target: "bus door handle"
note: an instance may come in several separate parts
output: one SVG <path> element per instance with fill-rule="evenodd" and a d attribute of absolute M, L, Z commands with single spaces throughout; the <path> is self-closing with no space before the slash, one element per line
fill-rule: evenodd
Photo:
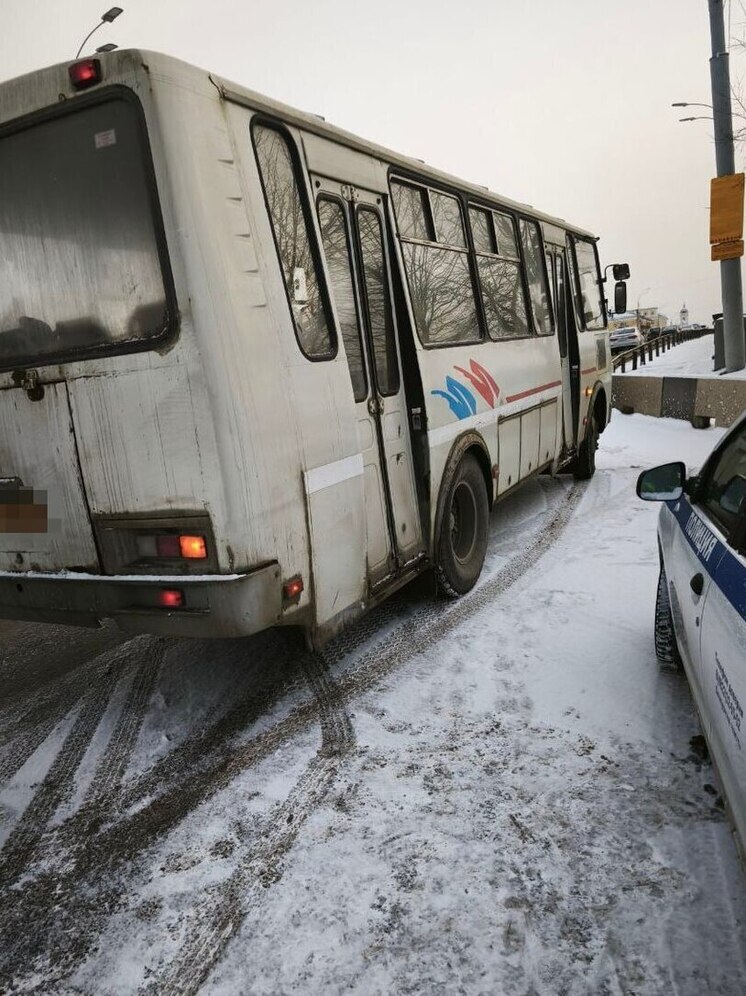
<path fill-rule="evenodd" d="M 374 395 L 368 399 L 368 411 L 371 416 L 375 417 L 381 414 L 381 404 L 378 398 Z"/>
<path fill-rule="evenodd" d="M 702 574 L 698 572 L 690 579 L 690 586 L 695 595 L 699 597 L 702 594 L 704 586 L 704 578 Z"/>

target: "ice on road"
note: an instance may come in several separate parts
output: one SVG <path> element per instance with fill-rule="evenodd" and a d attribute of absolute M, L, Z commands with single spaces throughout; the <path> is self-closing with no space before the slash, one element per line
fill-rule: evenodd
<path fill-rule="evenodd" d="M 434 599 L 426 589 L 402 594 L 320 655 L 311 655 L 271 634 L 248 641 L 189 643 L 83 635 L 54 628 L 6 628 L 1 676 L 12 688 L 0 729 L 0 829 L 6 845 L 0 853 L 0 991 L 81 993 L 316 994 L 320 993 L 609 994 L 742 994 L 746 989 L 746 895 L 744 880 L 684 677 L 657 671 L 651 634 L 657 574 L 656 505 L 635 499 L 634 482 L 641 468 L 677 458 L 699 466 L 721 430 L 695 431 L 684 423 L 616 414 L 601 440 L 596 477 L 587 485 L 541 477 L 494 510 L 486 569 L 476 591 L 456 603 Z M 69 667 L 53 665 L 56 642 Z M 24 687 L 26 668 L 41 677 Z"/>

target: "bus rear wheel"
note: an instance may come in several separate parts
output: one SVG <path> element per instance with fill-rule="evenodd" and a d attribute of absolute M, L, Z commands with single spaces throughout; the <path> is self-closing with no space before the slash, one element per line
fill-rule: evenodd
<path fill-rule="evenodd" d="M 436 556 L 436 575 L 440 589 L 450 597 L 457 597 L 471 590 L 480 575 L 486 553 L 489 515 L 488 497 L 482 472 L 474 456 L 466 454 L 460 462 L 450 483 L 444 504 L 438 538 Z"/>

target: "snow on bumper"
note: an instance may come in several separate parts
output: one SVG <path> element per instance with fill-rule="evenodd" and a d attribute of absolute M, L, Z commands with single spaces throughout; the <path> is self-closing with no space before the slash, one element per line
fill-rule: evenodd
<path fill-rule="evenodd" d="M 0 618 L 97 627 L 104 618 L 112 618 L 122 630 L 168 636 L 217 637 L 244 636 L 278 624 L 282 614 L 280 570 L 275 562 L 245 574 L 186 576 L 182 575 L 108 576 L 70 572 L 55 574 L 36 572 L 0 572 Z M 175 589 L 184 593 L 184 606 L 173 609 L 159 607 L 158 596 L 163 589 Z"/>

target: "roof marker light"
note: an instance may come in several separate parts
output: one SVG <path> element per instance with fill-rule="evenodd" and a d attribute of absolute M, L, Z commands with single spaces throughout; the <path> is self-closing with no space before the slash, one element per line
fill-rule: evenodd
<path fill-rule="evenodd" d="M 97 84 L 101 81 L 101 67 L 100 60 L 93 58 L 74 63 L 68 67 L 68 72 L 71 83 L 74 89 L 81 90 Z"/>

